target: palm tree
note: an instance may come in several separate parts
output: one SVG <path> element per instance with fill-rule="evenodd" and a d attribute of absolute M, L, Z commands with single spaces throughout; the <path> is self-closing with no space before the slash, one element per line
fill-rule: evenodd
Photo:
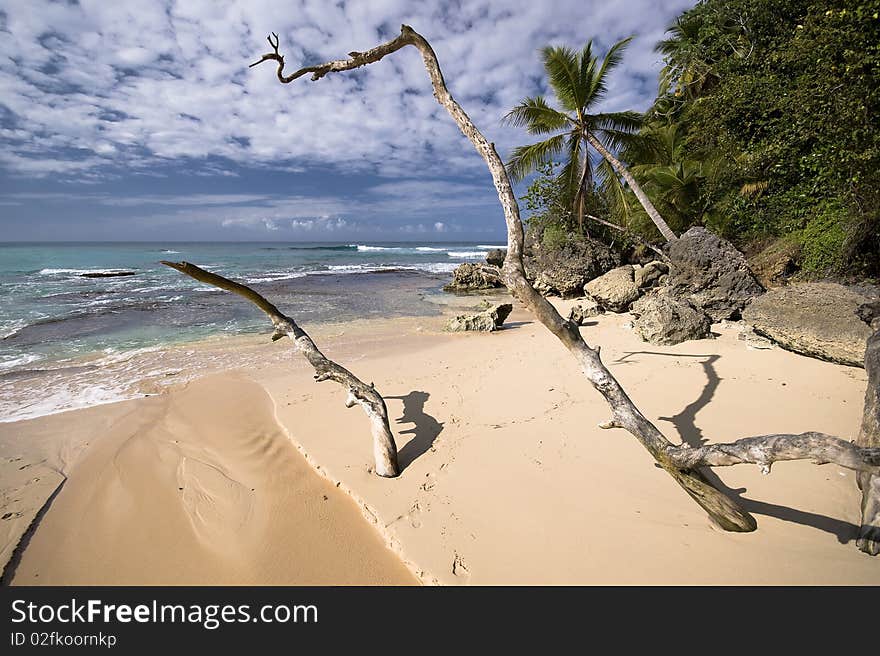
<path fill-rule="evenodd" d="M 543 96 L 527 97 L 505 116 L 504 122 L 519 127 L 525 127 L 531 135 L 553 135 L 541 142 L 515 148 L 507 165 L 510 176 L 518 181 L 564 152 L 564 165 L 560 175 L 571 192 L 574 212 L 582 231 L 586 192 L 592 187 L 593 169 L 588 146 L 600 154 L 626 182 L 666 240 L 675 240 L 676 236 L 656 210 L 633 177 L 611 151 L 632 140 L 641 123 L 641 116 L 635 112 L 590 113 L 591 109 L 603 98 L 607 90 L 606 81 L 611 70 L 620 63 L 623 51 L 632 37 L 619 42 L 610 49 L 601 63 L 592 51 L 592 41 L 588 43 L 579 54 L 566 47 L 545 47 L 541 51 L 549 82 L 561 110 L 554 109 Z"/>

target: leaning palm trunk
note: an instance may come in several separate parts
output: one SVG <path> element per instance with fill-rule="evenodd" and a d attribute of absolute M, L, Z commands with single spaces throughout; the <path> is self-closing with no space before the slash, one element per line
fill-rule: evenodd
<path fill-rule="evenodd" d="M 586 139 L 612 166 L 626 181 L 657 228 L 668 242 L 675 241 L 677 237 L 664 220 L 629 171 L 623 165 L 594 135 L 587 133 Z"/>

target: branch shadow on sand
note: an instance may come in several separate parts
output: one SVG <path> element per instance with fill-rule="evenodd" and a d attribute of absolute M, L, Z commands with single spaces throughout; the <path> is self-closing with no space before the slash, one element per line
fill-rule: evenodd
<path fill-rule="evenodd" d="M 859 529 L 856 525 L 837 518 L 743 497 L 748 488 L 732 488 L 726 485 L 712 468 L 702 468 L 701 472 L 712 485 L 738 502 L 747 512 L 773 517 L 785 521 L 812 527 L 833 534 L 842 545 L 855 539 Z M 659 419 L 673 424 L 684 443 L 693 447 L 699 447 L 707 442 L 702 430 L 696 423 L 696 416 L 702 408 L 706 407 L 714 396 L 722 380 L 715 369 L 715 364 L 722 356 L 714 354 L 704 355 L 638 351 L 625 353 L 616 363 L 625 363 L 630 356 L 639 355 L 662 356 L 680 358 L 702 358 L 701 363 L 707 381 L 700 395 L 678 413 L 669 417 L 659 417 Z"/>
<path fill-rule="evenodd" d="M 401 400 L 403 404 L 403 415 L 395 420 L 399 424 L 412 423 L 415 427 L 398 432 L 401 435 L 410 434 L 414 435 L 398 452 L 399 465 L 402 471 L 429 450 L 440 433 L 443 429 L 443 424 L 425 412 L 425 405 L 431 394 L 423 391 L 413 391 L 404 396 L 385 396 L 386 401 L 392 399 Z"/>

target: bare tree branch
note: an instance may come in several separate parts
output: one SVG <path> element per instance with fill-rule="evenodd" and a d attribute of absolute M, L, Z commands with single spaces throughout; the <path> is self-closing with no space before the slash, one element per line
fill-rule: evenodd
<path fill-rule="evenodd" d="M 384 399 L 372 384 L 367 385 L 353 374 L 324 355 L 309 336 L 292 318 L 285 315 L 274 305 L 253 289 L 187 262 L 176 262 L 162 261 L 161 263 L 199 281 L 237 294 L 247 299 L 268 315 L 275 329 L 272 337 L 273 341 L 286 336 L 293 340 L 297 350 L 302 353 L 315 370 L 315 380 L 319 382 L 330 380 L 335 381 L 347 389 L 348 395 L 345 405 L 349 408 L 356 404 L 360 405 L 370 420 L 376 473 L 385 477 L 396 477 L 399 472 L 396 446 L 390 428 Z"/>
<path fill-rule="evenodd" d="M 660 249 L 651 244 L 646 240 L 637 235 L 625 227 L 599 218 L 589 214 L 584 215 L 595 222 L 618 231 L 622 232 L 641 245 L 649 249 L 659 256 L 663 262 L 671 263 L 667 255 Z"/>
<path fill-rule="evenodd" d="M 800 460 L 812 460 L 819 465 L 832 463 L 852 470 L 876 475 L 880 473 L 880 448 L 861 447 L 833 436 L 816 432 L 807 432 L 800 434 L 779 434 L 742 438 L 732 443 L 712 444 L 697 447 L 677 446 L 668 448 L 667 452 L 675 465 L 683 468 L 727 466 L 739 464 L 757 464 L 768 474 L 772 464 L 779 461 Z"/>
<path fill-rule="evenodd" d="M 524 237 L 518 204 L 503 162 L 493 146 L 476 127 L 448 90 L 435 54 L 429 43 L 409 26 L 403 25 L 399 37 L 365 52 L 352 52 L 349 60 L 339 60 L 301 69 L 288 76 L 283 76 L 284 60 L 271 40 L 275 52 L 265 55 L 255 65 L 267 60 L 278 61 L 277 75 L 281 82 L 288 83 L 311 71 L 313 81 L 329 73 L 349 70 L 378 61 L 410 44 L 419 50 L 433 87 L 435 98 L 447 111 L 484 160 L 491 174 L 505 216 L 508 238 L 508 248 L 502 271 L 504 281 L 508 288 L 573 354 L 586 378 L 607 401 L 611 410 L 611 417 L 601 424 L 601 428 L 623 428 L 633 435 L 652 455 L 660 466 L 699 504 L 721 528 L 731 531 L 753 531 L 757 526 L 755 519 L 733 500 L 711 484 L 699 470 L 702 465 L 754 462 L 766 466 L 772 460 L 803 458 L 824 462 L 836 462 L 863 471 L 876 471 L 876 452 L 872 449 L 847 448 L 842 440 L 813 433 L 816 449 L 807 451 L 803 436 L 767 436 L 743 440 L 730 444 L 690 449 L 674 445 L 638 410 L 621 386 L 601 360 L 598 347 L 593 349 L 586 344 L 577 326 L 563 318 L 552 304 L 532 287 L 526 278 L 522 257 Z"/>

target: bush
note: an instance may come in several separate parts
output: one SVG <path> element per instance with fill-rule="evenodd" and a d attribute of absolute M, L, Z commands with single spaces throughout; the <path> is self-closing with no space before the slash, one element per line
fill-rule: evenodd
<path fill-rule="evenodd" d="M 840 205 L 829 202 L 819 206 L 815 214 L 800 233 L 799 240 L 802 250 L 802 268 L 806 274 L 827 275 L 839 272 L 845 269 L 849 263 L 843 261 L 844 246 L 847 241 L 847 233 L 845 227 L 847 213 Z"/>

